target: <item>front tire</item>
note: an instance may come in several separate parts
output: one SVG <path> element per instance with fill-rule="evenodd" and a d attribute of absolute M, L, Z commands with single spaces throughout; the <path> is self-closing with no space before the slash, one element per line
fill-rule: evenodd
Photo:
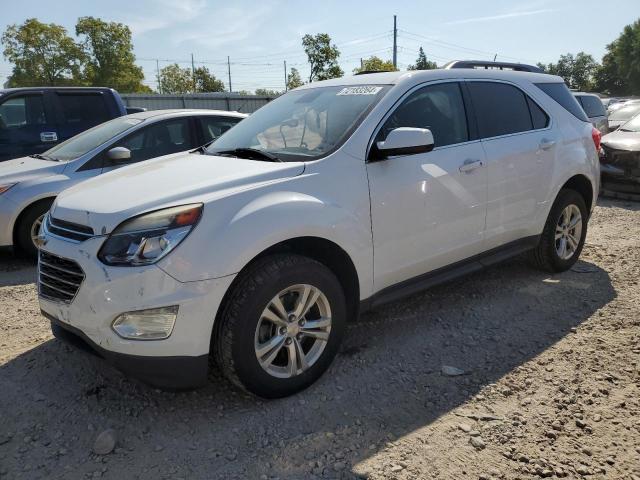
<path fill-rule="evenodd" d="M 310 258 L 293 254 L 281 254 L 267 257 L 256 262 L 237 280 L 217 322 L 212 342 L 216 362 L 226 377 L 242 389 L 264 398 L 278 398 L 290 395 L 307 388 L 325 372 L 338 352 L 346 327 L 346 301 L 339 280 L 326 266 Z"/>
<path fill-rule="evenodd" d="M 44 217 L 49 210 L 53 202 L 52 200 L 43 200 L 29 207 L 21 216 L 16 226 L 15 235 L 16 248 L 21 255 L 32 260 L 36 259 L 38 254 L 38 250 L 34 242 L 35 237 L 37 237 Z"/>
<path fill-rule="evenodd" d="M 588 212 L 584 199 L 578 192 L 568 189 L 562 189 L 559 194 L 550 212 L 538 245 L 531 253 L 530 258 L 534 266 L 548 272 L 562 272 L 571 268 L 577 261 L 583 248 L 587 232 Z"/>

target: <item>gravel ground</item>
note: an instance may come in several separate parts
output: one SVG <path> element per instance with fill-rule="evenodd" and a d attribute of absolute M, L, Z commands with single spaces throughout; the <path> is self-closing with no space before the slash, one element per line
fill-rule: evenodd
<path fill-rule="evenodd" d="M 0 251 L 0 478 L 212 479 L 331 478 L 407 479 L 430 478 L 520 479 L 541 477 L 629 479 L 640 480 L 640 251 L 640 204 L 601 199 L 592 221 L 582 260 L 569 272 L 551 276 L 535 271 L 518 259 L 366 314 L 348 330 L 346 345 L 328 373 L 315 386 L 291 398 L 266 402 L 239 393 L 214 371 L 208 387 L 189 393 L 164 393 L 127 378 L 98 359 L 52 339 L 47 322 L 39 314 L 33 282 L 34 269 Z"/>

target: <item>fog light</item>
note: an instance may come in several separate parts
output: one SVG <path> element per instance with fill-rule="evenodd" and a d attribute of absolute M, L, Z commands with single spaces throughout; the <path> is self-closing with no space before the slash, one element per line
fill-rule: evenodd
<path fill-rule="evenodd" d="M 116 318 L 112 325 L 113 330 L 121 337 L 126 339 L 141 340 L 159 340 L 168 338 L 171 334 L 174 326 L 178 311 L 178 306 L 167 307 L 136 311 L 123 313 Z"/>

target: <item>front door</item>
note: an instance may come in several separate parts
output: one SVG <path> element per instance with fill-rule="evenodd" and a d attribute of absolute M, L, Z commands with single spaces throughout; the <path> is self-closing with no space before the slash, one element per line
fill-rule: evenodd
<path fill-rule="evenodd" d="M 374 287 L 378 291 L 386 287 L 481 253 L 485 223 L 487 190 L 487 173 L 484 151 L 479 140 L 472 140 L 460 83 L 446 82 L 421 87 L 409 94 L 385 121 L 374 141 L 384 140 L 391 130 L 401 127 L 428 128 L 433 132 L 435 149 L 427 153 L 392 157 L 367 164 L 370 189 L 374 255 Z"/>

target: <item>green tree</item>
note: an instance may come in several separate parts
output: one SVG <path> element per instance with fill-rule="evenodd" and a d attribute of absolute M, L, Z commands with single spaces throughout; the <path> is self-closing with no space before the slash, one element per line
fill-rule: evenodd
<path fill-rule="evenodd" d="M 389 60 L 383 60 L 376 56 L 371 56 L 371 57 L 362 61 L 361 67 L 354 69 L 353 73 L 357 73 L 365 71 L 373 71 L 378 72 L 393 71 L 397 70 L 394 67 L 393 62 Z"/>
<path fill-rule="evenodd" d="M 82 50 L 72 38 L 68 36 L 65 28 L 59 25 L 40 23 L 35 17 L 27 20 L 21 25 L 9 25 L 2 36 L 1 42 L 4 47 L 3 53 L 5 58 L 14 64 L 13 70 L 8 82 L 11 87 L 30 86 L 45 86 L 68 85 L 77 83 L 84 54 Z"/>
<path fill-rule="evenodd" d="M 425 70 L 436 69 L 438 68 L 436 62 L 428 60 L 426 56 L 422 47 L 419 47 L 418 57 L 415 64 L 408 66 L 408 70 Z"/>
<path fill-rule="evenodd" d="M 225 92 L 225 86 L 223 82 L 215 77 L 206 67 L 197 67 L 193 73 L 193 90 L 198 93 L 211 92 Z"/>
<path fill-rule="evenodd" d="M 594 60 L 592 56 L 582 51 L 575 55 L 569 53 L 561 55 L 557 63 L 550 63 L 545 66 L 538 64 L 546 73 L 562 77 L 570 88 L 587 91 L 593 89 L 594 83 L 594 77 L 599 67 L 598 63 Z"/>
<path fill-rule="evenodd" d="M 295 68 L 291 68 L 290 72 L 287 79 L 287 90 L 291 90 L 303 85 L 304 83 L 301 78 L 299 71 Z"/>
<path fill-rule="evenodd" d="M 276 97 L 284 93 L 276 90 L 261 88 L 259 88 L 254 91 L 255 95 L 263 96 Z"/>
<path fill-rule="evenodd" d="M 640 95 L 640 19 L 629 25 L 625 26 L 619 37 L 607 46 L 607 52 L 603 58 L 603 62 L 596 74 L 596 85 L 598 89 L 612 95 Z"/>
<path fill-rule="evenodd" d="M 164 94 L 183 94 L 193 92 L 193 81 L 191 69 L 186 68 L 182 68 L 177 64 L 173 64 L 163 67 L 160 71 L 160 91 Z"/>
<path fill-rule="evenodd" d="M 309 34 L 304 35 L 302 42 L 304 50 L 307 55 L 310 66 L 309 82 L 334 78 L 341 77 L 344 73 L 337 63 L 340 53 L 335 44 L 331 44 L 331 39 L 329 35 L 325 33 L 319 33 L 314 36 Z"/>
<path fill-rule="evenodd" d="M 76 35 L 80 37 L 80 44 L 84 51 L 86 60 L 82 75 L 84 83 L 93 86 L 107 86 L 122 92 L 150 92 L 150 88 L 143 84 L 144 74 L 141 67 L 136 66 L 130 28 L 124 24 L 115 22 L 106 22 L 98 18 L 90 17 L 80 17 L 76 25 Z"/>

